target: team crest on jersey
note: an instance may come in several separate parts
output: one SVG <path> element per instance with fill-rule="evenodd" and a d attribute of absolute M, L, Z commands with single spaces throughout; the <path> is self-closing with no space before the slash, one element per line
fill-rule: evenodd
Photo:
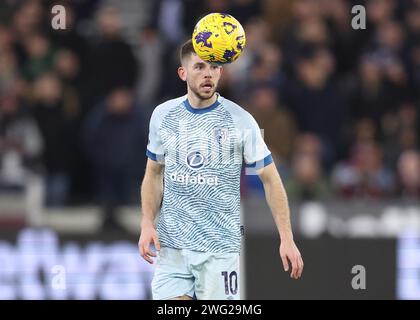
<path fill-rule="evenodd" d="M 227 140 L 228 136 L 228 129 L 226 128 L 218 128 L 214 129 L 214 136 L 216 140 L 219 144 L 222 144 Z"/>

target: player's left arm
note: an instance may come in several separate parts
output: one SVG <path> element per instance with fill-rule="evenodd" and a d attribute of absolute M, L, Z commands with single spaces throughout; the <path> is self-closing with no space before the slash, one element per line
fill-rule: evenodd
<path fill-rule="evenodd" d="M 300 278 L 303 270 L 303 260 L 299 251 L 294 241 L 290 220 L 290 211 L 289 209 L 287 195 L 279 174 L 274 163 L 271 163 L 257 172 L 263 184 L 267 202 L 270 208 L 280 236 L 281 242 L 279 250 L 285 272 L 289 271 L 289 260 L 292 266 L 291 277 L 295 279 Z"/>

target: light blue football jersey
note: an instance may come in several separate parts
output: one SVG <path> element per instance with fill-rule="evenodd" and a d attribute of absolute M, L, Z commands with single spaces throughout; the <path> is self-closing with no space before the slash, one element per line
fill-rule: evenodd
<path fill-rule="evenodd" d="M 220 96 L 214 104 L 204 109 L 195 109 L 189 104 L 186 94 L 185 96 L 170 100 L 156 107 L 151 117 L 150 124 L 149 141 L 146 154 L 151 159 L 164 164 L 164 185 L 163 200 L 159 216 L 157 231 L 162 246 L 206 252 L 239 252 L 241 235 L 240 224 L 240 176 L 243 163 L 247 166 L 248 174 L 253 174 L 255 170 L 272 162 L 271 154 L 264 141 L 259 126 L 249 113 L 233 102 Z"/>

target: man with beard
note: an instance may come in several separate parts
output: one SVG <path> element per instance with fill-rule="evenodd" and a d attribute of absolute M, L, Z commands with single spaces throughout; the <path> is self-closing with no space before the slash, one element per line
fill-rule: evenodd
<path fill-rule="evenodd" d="M 303 269 L 303 261 L 293 239 L 286 194 L 271 155 L 263 139 L 258 125 L 251 115 L 239 106 L 218 94 L 216 90 L 223 67 L 206 63 L 195 54 L 192 43 L 188 41 L 181 47 L 180 54 L 181 65 L 178 70 L 178 75 L 187 85 L 187 95 L 160 104 L 153 112 L 150 122 L 149 140 L 147 151 L 148 161 L 141 191 L 142 207 L 141 233 L 139 241 L 140 254 L 148 263 L 153 263 L 152 257 L 157 257 L 155 274 L 152 283 L 153 299 L 236 299 L 240 298 L 239 277 L 239 259 L 241 234 L 240 217 L 240 177 L 243 161 L 248 174 L 258 174 L 264 185 L 268 203 L 271 209 L 281 238 L 280 253 L 285 271 L 289 269 L 289 260 L 292 265 L 291 277 L 299 279 Z M 155 218 L 160 211 L 158 225 L 155 229 Z M 149 248 L 153 244 L 157 252 Z"/>

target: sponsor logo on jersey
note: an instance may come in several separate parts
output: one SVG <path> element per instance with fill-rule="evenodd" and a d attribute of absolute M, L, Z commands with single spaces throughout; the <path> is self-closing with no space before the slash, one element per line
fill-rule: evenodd
<path fill-rule="evenodd" d="M 206 160 L 203 154 L 199 151 L 193 151 L 189 153 L 188 153 L 186 158 L 186 162 L 188 166 L 192 169 L 196 170 L 202 168 L 204 165 Z"/>
<path fill-rule="evenodd" d="M 203 185 L 214 186 L 218 186 L 219 180 L 217 176 L 205 176 L 200 174 L 196 175 L 185 174 L 181 174 L 176 171 L 170 174 L 170 178 L 172 181 L 180 183 L 186 185 L 190 184 L 195 185 Z"/>

